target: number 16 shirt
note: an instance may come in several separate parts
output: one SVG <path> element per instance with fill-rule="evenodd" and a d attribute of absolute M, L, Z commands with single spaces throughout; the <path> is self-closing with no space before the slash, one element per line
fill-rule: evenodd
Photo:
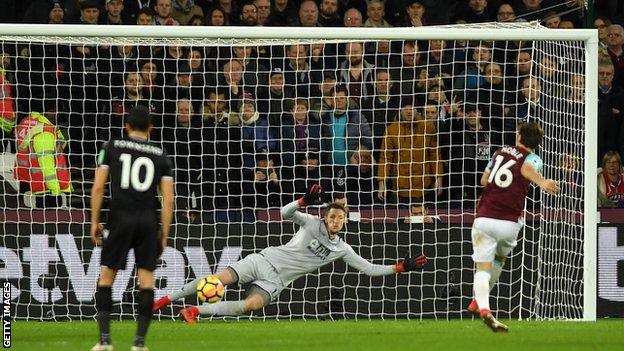
<path fill-rule="evenodd" d="M 484 217 L 511 221 L 516 222 L 521 216 L 524 209 L 525 199 L 530 185 L 530 181 L 522 176 L 521 169 L 524 163 L 527 163 L 534 167 L 537 172 L 541 172 L 543 163 L 540 157 L 526 149 L 521 147 L 504 146 L 496 151 L 492 159 L 485 168 L 490 171 L 488 183 L 483 192 L 477 206 L 477 212 L 476 217 Z"/>

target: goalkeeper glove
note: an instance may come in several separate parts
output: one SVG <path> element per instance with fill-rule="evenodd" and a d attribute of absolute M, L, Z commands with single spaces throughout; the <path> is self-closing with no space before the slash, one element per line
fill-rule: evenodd
<path fill-rule="evenodd" d="M 407 256 L 400 262 L 395 265 L 395 270 L 397 273 L 413 271 L 418 269 L 422 269 L 423 267 L 429 261 L 425 255 L 420 255 L 412 258 Z"/>
<path fill-rule="evenodd" d="M 318 201 L 321 195 L 322 191 L 322 187 L 318 184 L 312 184 L 308 189 L 305 195 L 301 198 L 298 201 L 299 206 L 302 207 L 312 204 L 313 204 Z"/>

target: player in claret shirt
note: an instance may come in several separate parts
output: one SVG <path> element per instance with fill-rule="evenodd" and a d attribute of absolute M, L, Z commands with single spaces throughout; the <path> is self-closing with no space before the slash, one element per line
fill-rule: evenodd
<path fill-rule="evenodd" d="M 304 197 L 285 206 L 281 210 L 282 217 L 299 225 L 299 229 L 287 244 L 275 247 L 268 247 L 258 253 L 252 254 L 216 275 L 224 285 L 252 283 L 245 300 L 218 302 L 211 304 L 186 308 L 179 313 L 187 323 L 195 323 L 198 315 L 203 314 L 207 315 L 234 316 L 262 308 L 277 298 L 282 290 L 292 282 L 308 273 L 316 271 L 321 267 L 339 259 L 361 272 L 371 276 L 379 276 L 411 271 L 422 268 L 428 260 L 423 254 L 413 258 L 407 257 L 395 265 L 382 265 L 372 264 L 357 254 L 338 234 L 343 229 L 346 217 L 346 210 L 341 204 L 333 203 L 326 208 L 324 218 L 298 212 L 299 208 L 315 203 L 320 196 L 322 190 L 319 184 L 310 187 Z M 171 301 L 196 294 L 196 285 L 203 276 L 183 286 L 181 290 L 169 296 L 164 296 L 154 303 L 154 312 L 168 305 Z"/>
<path fill-rule="evenodd" d="M 520 126 L 516 134 L 516 147 L 505 146 L 496 151 L 481 177 L 481 183 L 485 188 L 477 206 L 476 217 L 472 227 L 473 258 L 476 270 L 474 277 L 474 298 L 467 309 L 469 313 L 478 314 L 494 332 L 506 332 L 508 327 L 495 319 L 491 312 L 489 302 L 489 292 L 499 279 L 506 257 L 516 245 L 516 240 L 522 225 L 520 218 L 524 209 L 525 198 L 532 182 L 551 195 L 560 191 L 559 183 L 553 180 L 543 178 L 540 174 L 543 162 L 534 152 L 542 140 L 543 129 L 535 123 L 527 123 Z"/>

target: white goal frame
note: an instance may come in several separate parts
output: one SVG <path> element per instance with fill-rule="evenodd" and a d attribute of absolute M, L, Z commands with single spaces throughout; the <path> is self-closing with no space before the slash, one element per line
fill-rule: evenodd
<path fill-rule="evenodd" d="M 0 24 L 0 36 L 25 37 L 29 36 L 48 37 L 53 42 L 55 37 L 75 37 L 85 39 L 100 37 L 140 38 L 165 39 L 215 39 L 217 46 L 220 38 L 248 40 L 351 40 L 520 40 L 541 41 L 550 40 L 561 41 L 572 40 L 585 42 L 585 90 L 585 160 L 584 165 L 585 177 L 583 226 L 584 234 L 583 270 L 584 274 L 583 319 L 590 321 L 596 319 L 597 285 L 596 277 L 597 257 L 597 203 L 596 194 L 597 180 L 595 176 L 597 161 L 597 99 L 598 35 L 595 29 L 571 29 L 519 28 L 507 29 L 495 28 L 495 23 L 489 29 L 487 24 L 477 24 L 487 28 L 454 27 L 382 28 L 333 28 L 273 27 L 175 27 L 153 26 L 52 25 L 12 24 Z"/>

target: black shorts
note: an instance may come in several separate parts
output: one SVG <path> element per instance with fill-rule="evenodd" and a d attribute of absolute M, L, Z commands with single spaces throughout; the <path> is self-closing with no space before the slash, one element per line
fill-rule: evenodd
<path fill-rule="evenodd" d="M 114 211 L 117 213 L 111 213 L 109 224 L 109 236 L 104 240 L 101 255 L 101 265 L 114 269 L 121 270 L 126 269 L 128 253 L 130 249 L 134 249 L 135 261 L 137 267 L 151 271 L 155 270 L 156 262 L 158 258 L 160 241 L 158 231 L 158 217 L 156 212 L 150 211 L 138 212 L 126 211 Z"/>

